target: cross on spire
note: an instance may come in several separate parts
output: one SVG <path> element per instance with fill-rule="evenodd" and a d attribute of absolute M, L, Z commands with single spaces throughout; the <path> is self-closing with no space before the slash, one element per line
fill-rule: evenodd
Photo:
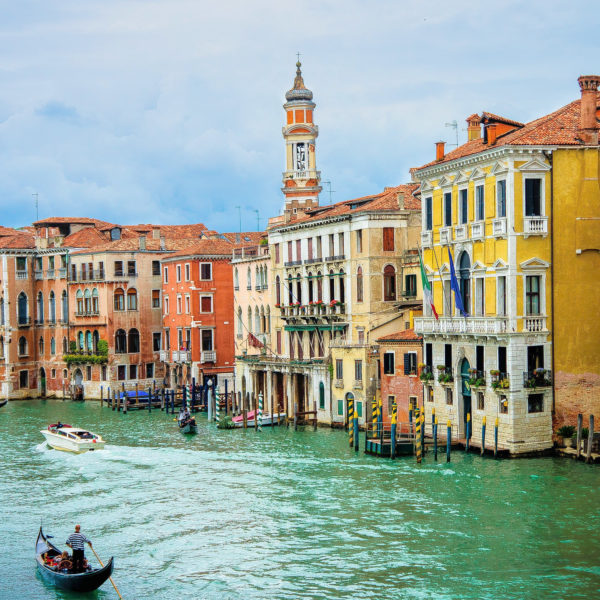
<path fill-rule="evenodd" d="M 300 59 L 301 55 L 300 52 L 297 52 L 298 63 L 299 61 L 300 63 Z"/>

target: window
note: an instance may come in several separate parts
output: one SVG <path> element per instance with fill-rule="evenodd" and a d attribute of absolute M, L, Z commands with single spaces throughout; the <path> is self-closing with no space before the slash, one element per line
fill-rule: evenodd
<path fill-rule="evenodd" d="M 281 330 L 277 330 L 276 333 L 276 353 L 281 356 L 282 350 L 282 334 Z"/>
<path fill-rule="evenodd" d="M 425 200 L 425 227 L 427 231 L 432 231 L 433 218 L 432 201 L 432 197 L 426 197 Z"/>
<path fill-rule="evenodd" d="M 475 220 L 480 221 L 485 219 L 484 189 L 484 185 L 477 185 L 475 188 L 475 197 L 476 211 Z"/>
<path fill-rule="evenodd" d="M 79 315 L 83 315 L 84 313 L 84 296 L 82 290 L 77 290 L 76 294 L 77 314 Z"/>
<path fill-rule="evenodd" d="M 140 350 L 140 346 L 139 333 L 137 329 L 134 328 L 129 330 L 128 337 L 128 353 L 138 353 Z"/>
<path fill-rule="evenodd" d="M 155 276 L 160 276 L 160 261 L 156 260 L 152 260 L 152 275 Z"/>
<path fill-rule="evenodd" d="M 317 239 L 317 258 L 322 258 L 322 236 L 318 236 Z"/>
<path fill-rule="evenodd" d="M 383 227 L 383 251 L 394 251 L 394 227 Z"/>
<path fill-rule="evenodd" d="M 339 380 L 343 380 L 343 360 L 341 359 L 336 359 L 336 379 Z"/>
<path fill-rule="evenodd" d="M 335 241 L 334 234 L 330 234 L 329 237 L 329 256 L 334 256 L 335 254 L 335 250 L 334 245 Z"/>
<path fill-rule="evenodd" d="M 56 306 L 54 290 L 50 292 L 49 301 L 49 319 L 52 324 L 56 322 Z"/>
<path fill-rule="evenodd" d="M 363 369 L 362 371 L 363 364 L 362 360 L 355 360 L 354 371 L 354 375 L 355 381 L 362 381 L 363 375 Z"/>
<path fill-rule="evenodd" d="M 137 379 L 137 374 L 138 376 L 137 369 L 137 365 L 135 364 L 131 365 L 129 365 L 129 378 L 130 380 L 134 380 Z"/>
<path fill-rule="evenodd" d="M 110 229 L 110 236 L 112 241 L 121 239 L 121 229 L 117 227 Z"/>
<path fill-rule="evenodd" d="M 344 401 L 342 400 L 338 400 L 337 405 L 337 410 L 338 416 L 343 416 L 344 414 Z"/>
<path fill-rule="evenodd" d="M 357 270 L 356 281 L 356 298 L 357 302 L 363 302 L 363 278 L 362 267 L 359 266 Z"/>
<path fill-rule="evenodd" d="M 480 277 L 475 279 L 475 283 L 476 309 L 475 314 L 479 316 L 485 316 L 485 293 L 484 278 Z"/>
<path fill-rule="evenodd" d="M 319 382 L 319 409 L 323 410 L 324 408 L 325 410 L 325 388 L 323 382 Z"/>
<path fill-rule="evenodd" d="M 485 370 L 484 367 L 484 354 L 485 356 L 484 346 L 478 345 L 476 347 L 476 367 L 477 371 L 482 372 Z"/>
<path fill-rule="evenodd" d="M 137 298 L 137 293 L 136 289 L 129 289 L 127 292 L 127 309 L 130 310 L 134 311 L 138 309 Z"/>
<path fill-rule="evenodd" d="M 92 369 L 90 365 L 86 366 L 86 379 L 90 381 L 91 381 L 92 377 Z"/>
<path fill-rule="evenodd" d="M 497 314 L 501 316 L 506 315 L 506 276 L 497 276 Z"/>
<path fill-rule="evenodd" d="M 68 320 L 68 296 L 66 290 L 63 290 L 61 297 L 61 318 L 64 323 Z"/>
<path fill-rule="evenodd" d="M 114 275 L 117 276 L 122 276 L 123 274 L 123 261 L 115 261 L 114 264 Z"/>
<path fill-rule="evenodd" d="M 364 329 L 360 328 L 357 328 L 357 330 L 358 344 L 363 345 L 365 340 Z"/>
<path fill-rule="evenodd" d="M 209 329 L 201 330 L 201 351 L 213 351 L 213 331 Z"/>
<path fill-rule="evenodd" d="M 453 391 L 451 388 L 447 387 L 446 390 L 446 404 L 448 405 L 452 405 L 453 403 Z"/>
<path fill-rule="evenodd" d="M 161 349 L 161 333 L 159 332 L 153 332 L 152 336 L 153 344 L 153 350 L 154 352 L 162 350 Z"/>
<path fill-rule="evenodd" d="M 387 265 L 384 269 L 384 301 L 396 301 L 396 278 L 395 269 L 392 265 Z"/>
<path fill-rule="evenodd" d="M 508 403 L 507 399 L 505 395 L 501 395 L 499 399 L 499 412 L 502 414 L 508 414 Z"/>
<path fill-rule="evenodd" d="M 452 196 L 450 192 L 446 192 L 444 195 L 444 226 L 452 226 Z"/>
<path fill-rule="evenodd" d="M 120 381 L 124 381 L 126 378 L 126 365 L 118 365 L 117 372 L 117 379 Z"/>
<path fill-rule="evenodd" d="M 176 282 L 181 282 L 181 265 L 176 265 Z"/>
<path fill-rule="evenodd" d="M 152 302 L 151 304 L 152 308 L 160 308 L 160 290 L 152 290 Z"/>
<path fill-rule="evenodd" d="M 296 261 L 300 261 L 302 259 L 301 252 L 301 241 L 302 240 L 298 239 L 296 241 Z"/>
<path fill-rule="evenodd" d="M 57 354 L 56 353 L 56 342 L 54 337 L 51 338 L 50 347 L 50 353 L 53 355 Z"/>
<path fill-rule="evenodd" d="M 506 217 L 506 180 L 501 180 L 497 181 L 496 188 L 497 212 L 497 217 L 500 218 Z"/>
<path fill-rule="evenodd" d="M 391 395 L 388 395 L 387 401 L 388 415 L 392 415 L 394 404 L 395 406 L 395 396 Z"/>
<path fill-rule="evenodd" d="M 190 314 L 190 297 L 187 293 L 185 296 L 185 312 L 186 314 Z"/>
<path fill-rule="evenodd" d="M 54 369 L 51 369 L 51 377 L 52 379 L 56 378 L 56 369 L 52 368 Z"/>
<path fill-rule="evenodd" d="M 468 221 L 468 191 L 466 188 L 459 191 L 459 203 L 460 223 L 465 225 Z"/>
<path fill-rule="evenodd" d="M 128 261 L 127 264 L 127 272 L 128 276 L 135 276 L 137 275 L 136 266 L 136 261 Z"/>
<path fill-rule="evenodd" d="M 540 281 L 541 277 L 538 274 L 533 276 L 526 276 L 526 315 L 540 315 Z"/>
<path fill-rule="evenodd" d="M 477 409 L 482 411 L 485 410 L 485 401 L 484 399 L 485 397 L 483 392 L 477 392 Z"/>
<path fill-rule="evenodd" d="M 84 293 L 84 306 L 85 314 L 88 315 L 91 313 L 91 293 L 89 289 L 86 289 Z"/>
<path fill-rule="evenodd" d="M 234 270 L 234 290 L 239 290 L 239 272 L 237 266 Z"/>
<path fill-rule="evenodd" d="M 544 411 L 544 394 L 535 393 L 537 394 L 530 394 L 528 397 L 528 413 L 540 413 Z"/>
<path fill-rule="evenodd" d="M 37 316 L 39 324 L 44 322 L 44 304 L 43 295 L 41 291 L 39 291 L 37 297 Z"/>
<path fill-rule="evenodd" d="M 404 354 L 404 375 L 416 375 L 417 369 L 417 356 L 416 352 L 409 352 Z"/>
<path fill-rule="evenodd" d="M 469 256 L 467 252 L 463 250 L 459 260 L 459 286 L 465 312 L 470 314 L 470 270 L 471 264 Z"/>
<path fill-rule="evenodd" d="M 389 375 L 395 375 L 395 357 L 394 352 L 385 352 L 384 355 L 384 361 L 383 365 L 384 367 L 384 374 Z"/>
<path fill-rule="evenodd" d="M 147 363 L 146 366 L 146 378 L 148 378 L 149 379 L 154 377 L 154 363 Z"/>
<path fill-rule="evenodd" d="M 341 232 L 338 235 L 338 254 L 340 255 L 344 255 L 345 253 L 345 247 L 344 234 L 345 233 Z"/>
<path fill-rule="evenodd" d="M 185 281 L 190 281 L 190 265 L 191 264 L 187 263 L 185 265 Z"/>
<path fill-rule="evenodd" d="M 106 381 L 107 379 L 107 369 L 106 365 L 102 365 L 101 368 L 101 379 L 102 381 Z"/>
<path fill-rule="evenodd" d="M 95 287 L 92 291 L 92 313 L 95 314 L 99 314 L 99 295 L 98 291 Z"/>
<path fill-rule="evenodd" d="M 204 263 L 200 265 L 200 279 L 203 280 L 211 280 L 212 278 L 212 264 L 210 263 Z"/>
<path fill-rule="evenodd" d="M 21 292 L 18 297 L 17 305 L 18 321 L 19 324 L 26 324 L 29 322 L 28 307 L 28 300 L 27 295 L 23 292 Z"/>
<path fill-rule="evenodd" d="M 525 216 L 541 216 L 541 186 L 542 180 L 538 178 L 527 178 L 525 181 Z"/>
<path fill-rule="evenodd" d="M 404 295 L 410 297 L 415 297 L 417 293 L 417 281 L 416 274 L 409 274 L 405 276 L 405 291 Z"/>
<path fill-rule="evenodd" d="M 114 293 L 114 311 L 120 311 L 124 310 L 124 293 L 122 289 L 118 288 Z M 78 312 L 83 312 L 83 307 L 79 308 L 79 297 L 78 300 Z"/>
<path fill-rule="evenodd" d="M 181 314 L 182 312 L 182 297 L 179 293 L 176 298 L 177 302 L 177 314 Z"/>
<path fill-rule="evenodd" d="M 166 296 L 164 298 L 164 314 L 167 315 L 169 314 L 169 298 L 170 297 Z"/>
<path fill-rule="evenodd" d="M 357 230 L 356 233 L 356 245 L 357 253 L 362 253 L 362 230 Z"/>
<path fill-rule="evenodd" d="M 277 243 L 275 245 L 275 263 L 278 264 L 280 263 L 280 245 L 281 244 Z"/>
<path fill-rule="evenodd" d="M 165 266 L 163 271 L 164 273 L 164 283 L 168 283 L 168 267 Z"/>
<path fill-rule="evenodd" d="M 26 338 L 22 335 L 19 339 L 18 344 L 18 352 L 19 356 L 27 356 L 28 354 L 28 347 Z"/>
<path fill-rule="evenodd" d="M 293 245 L 292 241 L 288 241 L 287 248 L 287 256 L 288 262 L 292 262 L 293 260 Z"/>
<path fill-rule="evenodd" d="M 126 353 L 126 346 L 127 342 L 126 333 L 123 329 L 119 329 L 115 334 L 115 353 Z"/>
<path fill-rule="evenodd" d="M 169 330 L 168 328 L 164 330 L 164 349 L 166 350 L 170 350 L 170 328 Z"/>
<path fill-rule="evenodd" d="M 506 347 L 500 346 L 498 348 L 498 369 L 500 373 L 507 374 L 507 351 Z"/>
<path fill-rule="evenodd" d="M 28 378 L 28 372 L 27 370 L 23 370 L 19 372 L 19 387 L 22 388 L 27 388 L 29 387 Z"/>
<path fill-rule="evenodd" d="M 201 296 L 201 312 L 204 313 L 212 313 L 213 311 L 213 297 L 211 296 Z"/>

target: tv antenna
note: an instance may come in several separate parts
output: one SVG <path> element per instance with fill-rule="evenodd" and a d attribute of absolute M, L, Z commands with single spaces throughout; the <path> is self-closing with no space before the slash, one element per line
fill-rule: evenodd
<path fill-rule="evenodd" d="M 335 190 L 332 190 L 331 182 L 330 180 L 322 182 L 328 186 L 328 190 L 330 198 L 330 204 L 332 204 L 332 193 L 335 193 Z"/>
<path fill-rule="evenodd" d="M 39 220 L 39 195 L 36 191 L 36 193 L 32 193 L 32 197 L 36 198 L 35 199 L 36 220 L 36 221 Z"/>
<path fill-rule="evenodd" d="M 451 121 L 453 122 L 445 123 L 445 127 L 449 127 L 454 129 L 455 130 L 456 140 L 456 146 L 457 148 L 459 144 L 458 141 L 458 124 L 456 120 Z"/>

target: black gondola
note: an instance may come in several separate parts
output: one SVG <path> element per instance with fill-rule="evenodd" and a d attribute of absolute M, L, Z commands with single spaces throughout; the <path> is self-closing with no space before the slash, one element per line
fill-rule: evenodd
<path fill-rule="evenodd" d="M 8 402 L 8 400 L 6 399 L 2 401 L 0 401 L 0 408 L 1 408 L 7 404 Z"/>
<path fill-rule="evenodd" d="M 113 558 L 111 557 L 104 567 L 99 569 L 94 569 L 81 573 L 58 572 L 45 564 L 42 555 L 46 552 L 48 557 L 52 557 L 62 554 L 46 537 L 40 527 L 35 549 L 37 566 L 39 571 L 45 580 L 63 589 L 78 592 L 87 592 L 95 590 L 108 580 L 112 573 L 113 569 Z"/>

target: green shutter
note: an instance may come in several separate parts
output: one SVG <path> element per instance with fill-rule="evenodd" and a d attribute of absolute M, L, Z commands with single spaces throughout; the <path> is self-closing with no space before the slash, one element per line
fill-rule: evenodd
<path fill-rule="evenodd" d="M 363 403 L 361 402 L 356 402 L 356 408 L 359 419 L 360 418 L 363 416 Z"/>
<path fill-rule="evenodd" d="M 338 414 L 339 416 L 343 416 L 344 412 L 344 401 L 342 400 L 338 400 Z"/>

